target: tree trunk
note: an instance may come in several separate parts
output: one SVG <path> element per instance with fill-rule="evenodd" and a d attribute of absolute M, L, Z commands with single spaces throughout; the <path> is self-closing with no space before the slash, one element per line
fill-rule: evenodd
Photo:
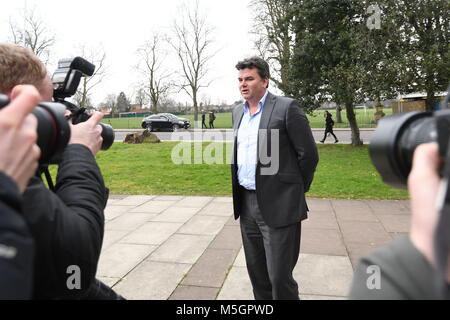
<path fill-rule="evenodd" d="M 153 114 L 157 114 L 158 110 L 157 106 L 158 102 L 158 100 L 154 98 L 152 98 L 152 112 Z"/>
<path fill-rule="evenodd" d="M 194 128 L 198 128 L 198 122 L 197 124 L 198 118 L 198 112 L 197 97 L 197 93 L 195 90 L 193 93 L 192 99 L 193 97 L 194 111 Z"/>
<path fill-rule="evenodd" d="M 346 102 L 346 108 L 347 118 L 349 122 L 351 129 L 352 134 L 351 143 L 352 146 L 359 146 L 363 145 L 363 141 L 360 138 L 360 133 L 356 119 L 354 110 L 354 106 L 353 103 Z"/>
<path fill-rule="evenodd" d="M 343 123 L 342 119 L 341 112 L 342 109 L 340 105 L 337 105 L 336 108 L 336 123 Z"/>

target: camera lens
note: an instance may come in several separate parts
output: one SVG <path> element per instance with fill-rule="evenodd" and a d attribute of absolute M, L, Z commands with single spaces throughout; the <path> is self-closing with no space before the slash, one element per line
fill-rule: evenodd
<path fill-rule="evenodd" d="M 411 170 L 413 153 L 416 147 L 420 144 L 435 141 L 437 141 L 436 120 L 430 112 L 410 112 L 408 113 L 398 114 L 382 118 L 379 122 L 378 126 L 374 133 L 369 146 L 369 151 L 372 162 L 382 177 L 383 182 L 393 187 L 405 189 L 407 185 L 407 178 Z"/>
<path fill-rule="evenodd" d="M 41 103 L 32 112 L 35 116 L 38 122 L 37 129 L 38 140 L 37 143 L 41 150 L 41 156 L 39 160 L 39 164 L 49 164 L 52 158 L 60 156 L 63 152 L 70 138 L 70 127 L 64 115 L 66 109 L 65 106 L 59 103 Z"/>
<path fill-rule="evenodd" d="M 101 135 L 103 139 L 101 150 L 108 150 L 111 146 L 113 143 L 115 138 L 115 134 L 113 128 L 109 124 L 99 123 L 100 124 L 102 128 L 102 132 Z"/>

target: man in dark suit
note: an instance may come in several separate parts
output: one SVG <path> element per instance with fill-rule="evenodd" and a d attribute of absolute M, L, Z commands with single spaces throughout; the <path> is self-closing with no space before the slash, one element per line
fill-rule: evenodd
<path fill-rule="evenodd" d="M 299 299 L 298 286 L 292 274 L 299 255 L 301 230 L 301 221 L 307 218 L 308 208 L 305 199 L 305 193 L 309 190 L 318 161 L 318 153 L 307 118 L 296 100 L 275 96 L 267 91 L 270 76 L 268 64 L 257 56 L 240 62 L 236 66 L 239 72 L 239 88 L 245 102 L 233 110 L 233 124 L 235 132 L 232 171 L 232 181 L 234 213 L 236 220 L 239 216 L 247 267 L 252 285 L 255 299 Z"/>

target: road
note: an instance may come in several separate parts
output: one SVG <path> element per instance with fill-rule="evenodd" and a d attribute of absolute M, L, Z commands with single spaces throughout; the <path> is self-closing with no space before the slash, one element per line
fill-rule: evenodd
<path fill-rule="evenodd" d="M 233 131 L 229 129 L 201 130 L 199 129 L 191 130 L 180 130 L 176 132 L 154 132 L 161 141 L 203 141 L 207 142 L 212 141 L 222 141 L 233 142 Z M 335 129 L 334 132 L 339 139 L 339 143 L 346 144 L 351 144 L 351 129 Z M 119 130 L 115 130 L 115 142 L 122 142 L 125 138 L 126 134 L 134 132 L 140 132 L 144 131 L 139 129 L 133 130 L 121 129 Z M 368 144 L 373 133 L 374 129 L 360 129 L 360 136 L 364 143 Z M 323 136 L 324 129 L 312 129 L 313 135 L 316 142 L 319 143 Z M 334 143 L 334 137 L 328 137 L 325 143 Z"/>

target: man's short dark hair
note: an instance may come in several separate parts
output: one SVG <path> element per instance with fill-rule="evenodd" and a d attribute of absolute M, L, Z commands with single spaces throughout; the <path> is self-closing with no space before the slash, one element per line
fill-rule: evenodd
<path fill-rule="evenodd" d="M 254 56 L 243 60 L 244 61 L 239 61 L 236 66 L 237 71 L 238 70 L 242 70 L 247 68 L 251 69 L 255 67 L 258 71 L 259 76 L 263 79 L 267 78 L 268 80 L 270 77 L 270 71 L 268 63 L 266 61 L 259 57 Z"/>

